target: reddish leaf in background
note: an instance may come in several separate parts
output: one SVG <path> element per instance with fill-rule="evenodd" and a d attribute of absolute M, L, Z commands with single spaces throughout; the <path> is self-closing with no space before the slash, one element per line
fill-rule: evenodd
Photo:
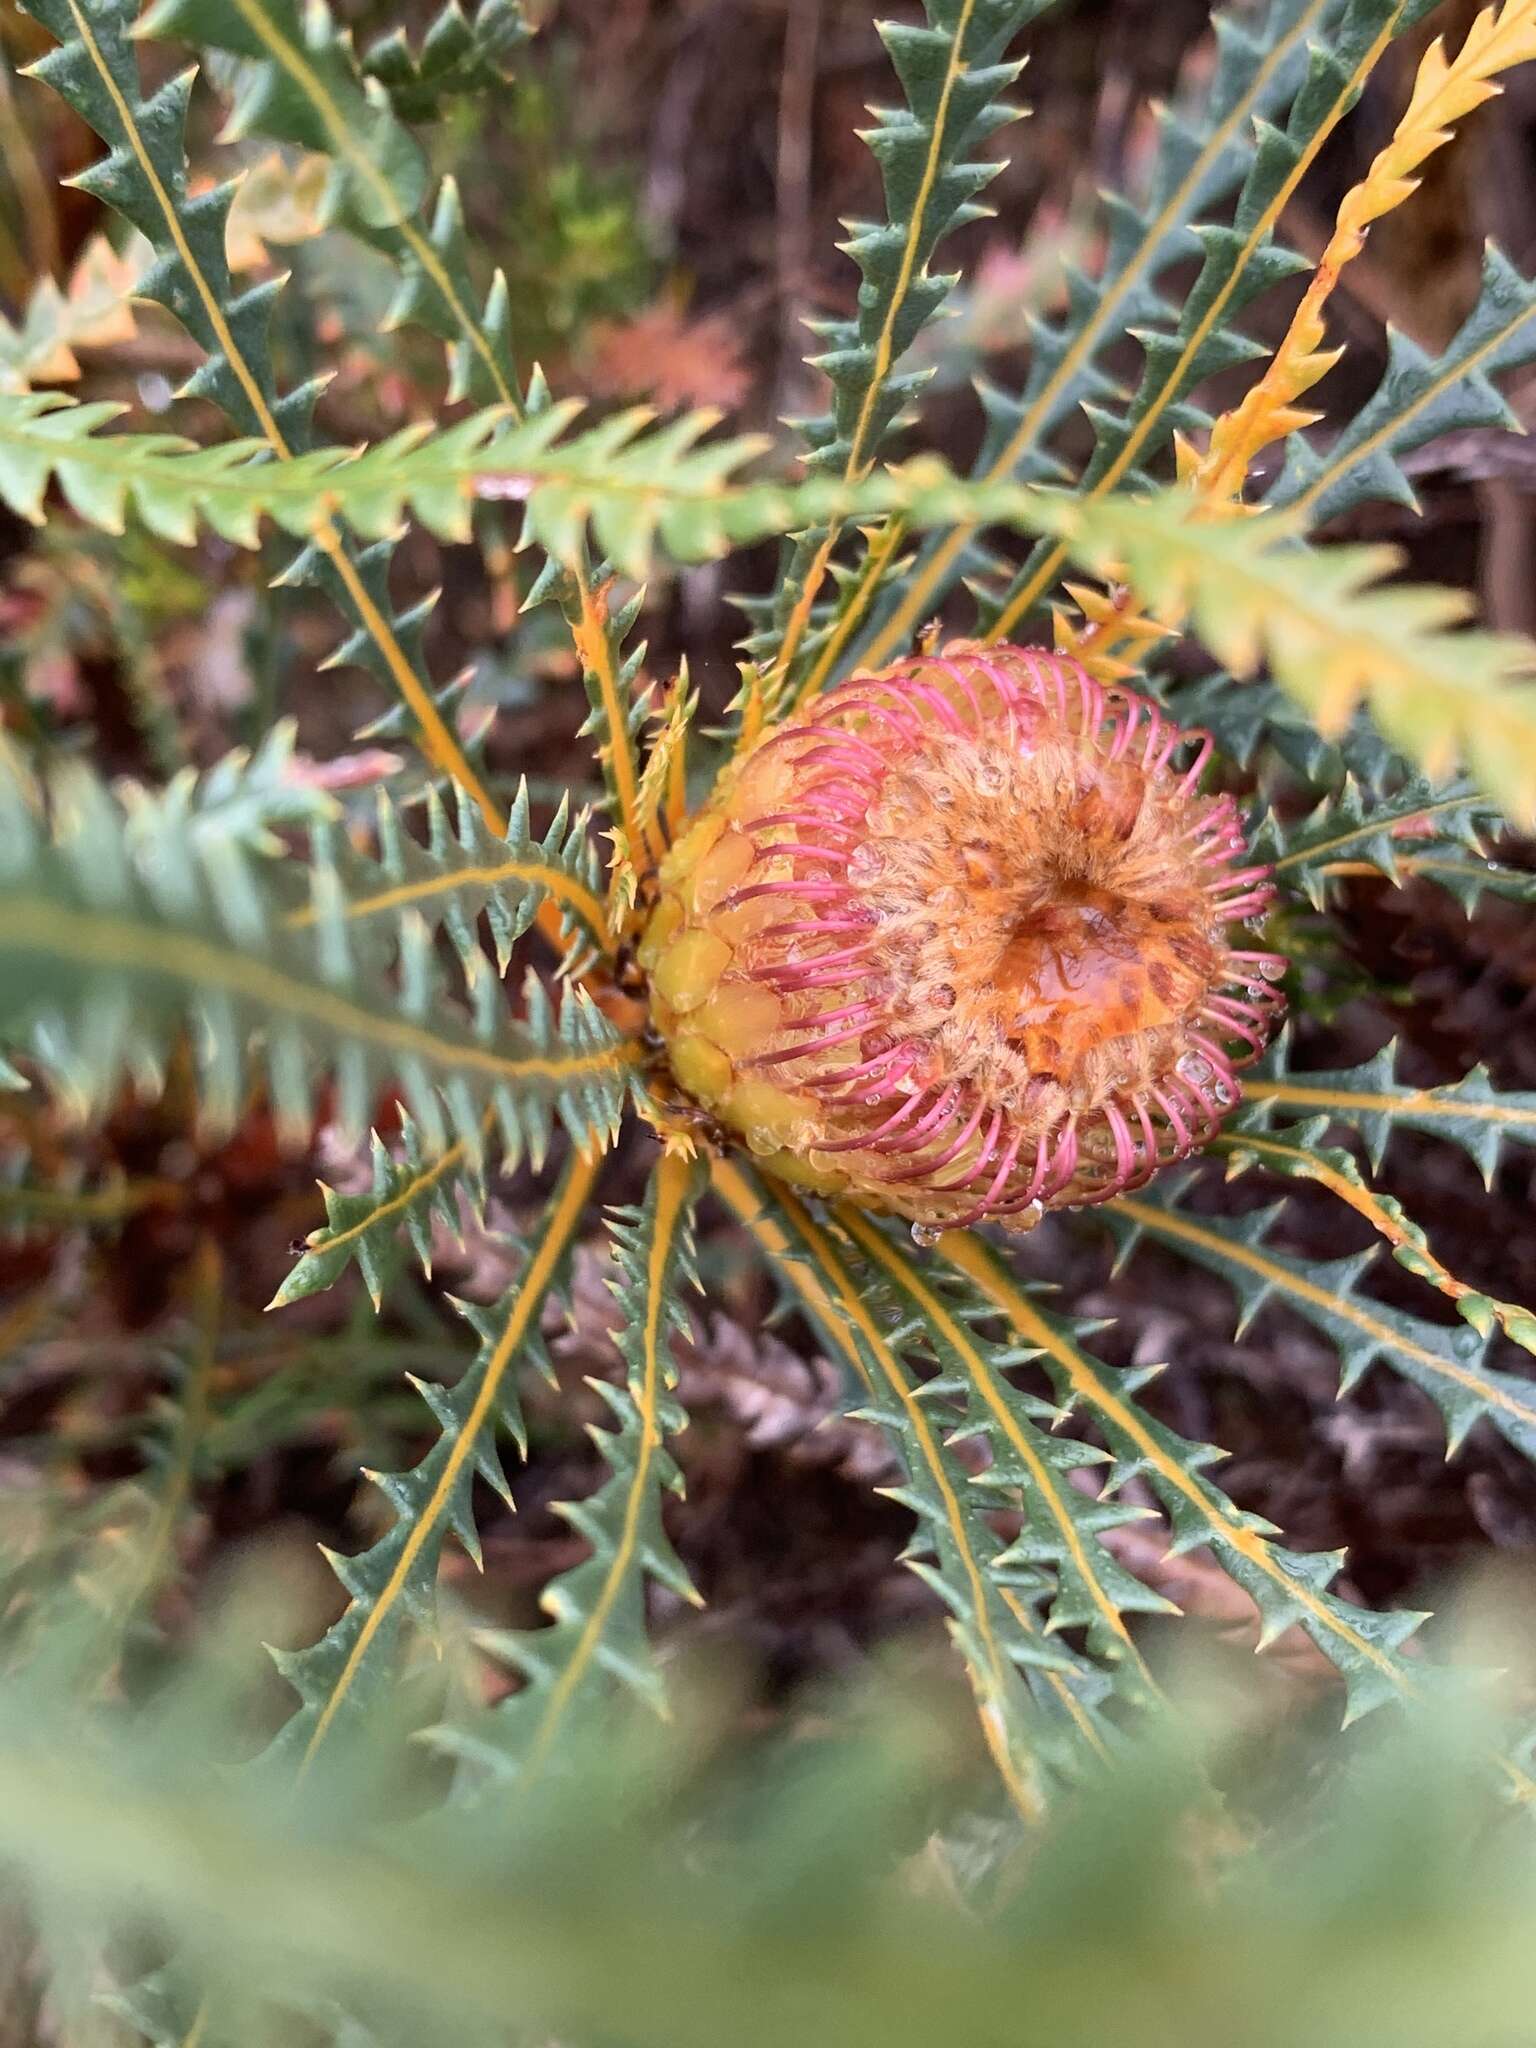
<path fill-rule="evenodd" d="M 690 319 L 674 303 L 660 301 L 628 321 L 599 323 L 592 331 L 583 368 L 587 386 L 597 397 L 646 399 L 662 411 L 712 404 L 727 409 L 742 405 L 750 390 L 753 376 L 742 359 L 742 339 L 728 316 L 719 313 Z"/>

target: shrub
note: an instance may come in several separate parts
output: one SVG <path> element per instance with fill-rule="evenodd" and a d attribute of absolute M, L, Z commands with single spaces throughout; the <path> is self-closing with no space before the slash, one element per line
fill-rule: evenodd
<path fill-rule="evenodd" d="M 1279 1013 L 1327 1001 L 1337 878 L 1362 869 L 1528 899 L 1529 876 L 1485 856 L 1489 835 L 1536 818 L 1536 698 L 1527 643 L 1470 627 L 1458 593 L 1400 581 L 1391 552 L 1308 535 L 1368 499 L 1413 503 L 1403 459 L 1447 430 L 1514 424 L 1493 379 L 1536 358 L 1536 296 L 1492 247 L 1476 308 L 1439 358 L 1395 338 L 1381 387 L 1351 419 L 1321 429 L 1307 397 L 1337 358 L 1327 305 L 1373 221 L 1410 198 L 1422 165 L 1536 47 L 1531 0 L 1485 8 L 1453 52 L 1431 43 L 1395 130 L 1346 199 L 1282 339 L 1267 357 L 1242 326 L 1253 302 L 1308 268 L 1278 237 L 1280 218 L 1382 57 L 1431 10 L 1423 0 L 1282 0 L 1215 18 L 1216 61 L 1201 94 L 1165 110 L 1144 190 L 1106 199 L 1103 261 L 1034 332 L 1021 388 L 984 387 L 985 440 L 968 475 L 921 451 L 913 347 L 951 291 L 940 246 L 979 211 L 1039 0 L 925 0 L 925 19 L 883 29 L 900 94 L 869 131 L 886 211 L 851 230 L 858 305 L 821 334 L 828 410 L 801 424 L 798 458 L 694 413 L 583 418 L 518 357 L 517 305 L 478 265 L 460 196 L 417 132 L 459 94 L 512 93 L 525 29 L 509 0 L 446 6 L 424 40 L 353 41 L 321 3 L 206 0 L 24 0 L 52 42 L 31 68 L 104 146 L 76 182 L 148 245 L 141 264 L 96 258 L 92 319 L 121 318 L 128 290 L 173 314 L 194 349 L 195 442 L 56 391 L 83 297 L 39 294 L 0 388 L 0 493 L 13 511 L 152 542 L 257 550 L 341 615 L 336 661 L 375 678 L 390 744 L 415 750 L 369 817 L 300 777 L 275 706 L 256 750 L 148 788 L 17 734 L 0 780 L 0 1021 L 9 1080 L 87 1121 L 167 1081 L 205 1134 L 234 1129 L 257 1090 L 289 1147 L 310 1146 L 318 1118 L 373 1150 L 370 1187 L 334 1192 L 273 1305 L 279 1313 L 359 1267 L 376 1306 L 520 1166 L 558 1173 L 498 1300 L 466 1310 L 479 1348 L 458 1379 L 417 1381 L 436 1439 L 417 1464 L 380 1476 L 380 1534 L 334 1566 L 346 1605 L 317 1642 L 280 1660 L 294 1697 L 267 1764 L 300 1779 L 365 1738 L 417 1642 L 434 1639 L 444 1545 L 475 1551 L 474 1482 L 508 1490 L 502 1452 L 624 1132 L 647 1127 L 655 1155 L 640 1200 L 608 1215 L 623 1374 L 601 1385 L 603 1483 L 564 1510 L 583 1554 L 543 1590 L 544 1626 L 485 1635 L 495 1703 L 456 1694 L 434 1732 L 476 1828 L 579 1760 L 616 1703 L 666 1700 L 646 1621 L 648 1586 L 696 1598 L 666 1530 L 680 1408 L 671 1348 L 696 1288 L 695 1211 L 708 1190 L 892 1444 L 916 1568 L 945 1604 L 1007 1813 L 1026 1825 L 1098 1780 L 1164 1700 L 1138 1621 L 1169 1603 L 1122 1562 L 1114 1532 L 1156 1508 L 1178 1549 L 1205 1547 L 1275 1635 L 1299 1628 L 1338 1673 L 1349 1719 L 1463 1683 L 1408 1645 L 1421 1616 L 1362 1608 L 1333 1590 L 1342 1556 L 1299 1553 L 1221 1489 L 1211 1447 L 1185 1440 L 1140 1399 L 1148 1373 L 1101 1363 L 1088 1325 L 1015 1268 L 1010 1240 L 1049 1207 L 1082 1208 L 1126 1251 L 1147 1241 L 1223 1278 L 1245 1322 L 1269 1301 L 1297 1311 L 1338 1351 L 1341 1391 L 1378 1365 L 1429 1397 L 1452 1450 L 1479 1423 L 1536 1457 L 1536 1393 L 1507 1348 L 1536 1349 L 1531 1315 L 1464 1285 L 1363 1169 L 1404 1129 L 1462 1148 L 1491 1176 L 1506 1141 L 1536 1141 L 1536 1096 L 1401 1081 L 1390 1049 L 1352 1072 L 1297 1068 Z M 251 135 L 324 167 L 313 227 L 350 235 L 392 281 L 388 328 L 447 348 L 449 405 L 359 448 L 325 438 L 320 378 L 279 378 L 280 283 L 233 274 L 226 241 L 236 186 L 201 184 L 186 154 L 194 74 L 143 70 L 158 37 L 191 44 Z M 531 634 L 561 620 L 584 681 L 602 790 L 597 816 L 507 772 L 495 733 L 431 667 L 423 609 L 396 608 L 389 562 L 411 530 L 465 542 L 516 506 Z M 729 731 L 704 733 L 688 671 L 653 679 L 636 634 L 647 572 L 783 538 L 772 592 L 752 598 Z M 1387 1305 L 1367 1288 L 1368 1256 L 1314 1263 L 1271 1243 L 1275 1211 L 1226 1213 L 1177 1162 L 1195 1154 L 1326 1187 L 1460 1323 Z M 40 1157 L 14 1190 L 18 1212 L 105 1221 L 142 1197 L 132 1186 L 85 1192 Z M 191 1390 L 162 1461 L 167 1538 L 195 1460 Z M 105 1670 L 160 1576 L 153 1563 L 113 1582 Z M 1518 1736 L 1488 1741 L 1490 1777 L 1522 1801 L 1536 1791 Z M 204 1243 L 189 1268 L 200 1328 L 217 1311 L 217 1248 Z M 1243 397 L 1213 414 L 1208 394 L 1260 357 Z"/>

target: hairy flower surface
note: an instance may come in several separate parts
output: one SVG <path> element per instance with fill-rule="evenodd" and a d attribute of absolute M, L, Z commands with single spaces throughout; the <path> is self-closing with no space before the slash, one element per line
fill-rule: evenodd
<path fill-rule="evenodd" d="M 1242 943 L 1271 896 L 1267 869 L 1250 863 L 1234 799 L 1198 793 L 1210 737 L 1180 731 L 1144 698 L 1041 650 L 959 643 L 841 685 L 807 721 L 779 728 L 732 769 L 661 869 L 662 894 L 641 943 L 654 1014 L 678 1084 L 782 1175 L 910 1218 L 922 1232 L 993 1216 L 1027 1229 L 1047 1206 L 1095 1202 L 1138 1184 L 1208 1139 L 1238 1095 L 1237 1069 L 1263 1049 L 1280 1015 L 1283 960 Z"/>

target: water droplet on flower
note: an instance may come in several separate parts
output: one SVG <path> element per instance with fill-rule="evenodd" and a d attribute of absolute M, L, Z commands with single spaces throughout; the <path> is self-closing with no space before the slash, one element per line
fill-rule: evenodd
<path fill-rule="evenodd" d="M 1287 961 L 1277 956 L 1266 956 L 1258 962 L 1258 971 L 1265 981 L 1275 984 L 1283 981 L 1287 968 Z"/>
<path fill-rule="evenodd" d="M 1249 1001 L 1257 1002 L 1264 1000 L 1267 994 L 1267 989 L 1265 983 L 1249 983 L 1245 989 L 1245 995 Z"/>
<path fill-rule="evenodd" d="M 1223 1080 L 1217 1077 L 1212 1087 L 1212 1095 L 1217 1105 L 1223 1108 L 1230 1107 L 1236 1098 L 1233 1089 Z"/>
<path fill-rule="evenodd" d="M 1038 1199 L 1031 1202 L 1009 1220 L 1009 1227 L 1015 1232 L 1026 1232 L 1034 1229 L 1041 1221 L 1045 1212 L 1043 1203 Z"/>
<path fill-rule="evenodd" d="M 862 842 L 854 848 L 848 858 L 846 871 L 849 879 L 857 884 L 874 879 L 880 872 L 884 864 L 883 856 L 876 847 L 867 842 Z"/>
<path fill-rule="evenodd" d="M 956 799 L 954 790 L 947 785 L 941 784 L 934 788 L 931 793 L 931 801 L 936 808 L 948 810 L 954 806 Z"/>
<path fill-rule="evenodd" d="M 976 790 L 982 795 L 996 795 L 1001 793 L 1007 781 L 1006 769 L 999 761 L 983 760 L 974 770 L 973 783 Z"/>
<path fill-rule="evenodd" d="M 934 987 L 930 999 L 934 1007 L 943 1011 L 949 1011 L 954 1007 L 956 1000 L 956 993 L 953 987 L 945 982 Z"/>
<path fill-rule="evenodd" d="M 1191 1052 L 1186 1052 L 1177 1059 L 1175 1070 L 1177 1075 L 1194 1086 L 1201 1086 L 1209 1079 L 1211 1070 L 1208 1062 L 1198 1054 Z"/>
<path fill-rule="evenodd" d="M 937 1244 L 942 1234 L 938 1228 L 915 1221 L 911 1226 L 911 1237 L 917 1247 L 924 1250 L 930 1249 Z"/>

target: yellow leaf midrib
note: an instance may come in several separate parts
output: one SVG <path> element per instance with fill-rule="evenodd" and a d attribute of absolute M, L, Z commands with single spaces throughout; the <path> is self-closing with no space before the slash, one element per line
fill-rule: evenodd
<path fill-rule="evenodd" d="M 1144 246 L 1152 250 L 1167 235 L 1216 158 L 1234 140 L 1250 110 L 1261 83 L 1290 55 L 1320 19 L 1331 0 L 1315 0 L 1286 41 L 1264 55 L 1256 71 L 1253 90 L 1242 98 L 1225 121 L 1216 128 L 1148 231 Z M 1120 294 L 1103 299 L 985 473 L 989 482 L 1010 471 L 1024 450 L 1034 443 L 1050 407 L 1087 360 L 1112 323 L 1111 314 L 1120 302 Z M 917 571 L 901 604 L 867 651 L 868 666 L 878 667 L 896 647 L 904 644 L 934 602 L 933 594 L 952 564 L 982 529 L 962 526 L 936 551 L 928 564 Z M 1126 276 L 1140 275 L 1133 267 Z"/>
<path fill-rule="evenodd" d="M 492 889 L 507 881 L 518 881 L 536 887 L 580 916 L 600 942 L 606 943 L 602 905 L 594 893 L 557 866 L 524 859 L 513 859 L 491 865 L 480 864 L 453 869 L 439 876 L 419 877 L 393 884 L 374 892 L 349 897 L 338 909 L 338 916 L 348 923 L 377 914 L 402 909 L 469 887 Z M 311 903 L 294 910 L 284 921 L 290 930 L 314 926 L 322 913 Z"/>
<path fill-rule="evenodd" d="M 996 1385 L 996 1373 L 960 1323 L 907 1260 L 900 1259 L 885 1238 L 854 1210 L 841 1207 L 838 1220 L 865 1252 L 917 1305 L 966 1364 L 971 1381 L 1049 1507 L 1051 1516 L 1084 1585 L 1089 1589 L 1099 1612 L 1145 1682 L 1152 1682 L 1122 1615 L 1102 1586 L 1079 1529 L 1061 1499 L 1060 1484 L 1026 1436 Z"/>
<path fill-rule="evenodd" d="M 1397 1354 L 1476 1397 L 1482 1403 L 1530 1427 L 1536 1420 L 1532 1410 L 1480 1375 L 1446 1359 L 1370 1313 L 1356 1301 L 1318 1285 L 1258 1249 L 1202 1227 L 1184 1215 L 1121 1196 L 1116 1206 L 1149 1234 L 1205 1250 L 1253 1275 L 1283 1297 L 1288 1296 L 1349 1325 L 1387 1354 Z"/>
<path fill-rule="evenodd" d="M 327 1737 L 376 1636 L 397 1605 L 426 1544 L 434 1536 L 467 1464 L 474 1457 L 479 1435 L 499 1399 L 506 1372 L 527 1337 L 573 1230 L 579 1225 L 601 1158 L 574 1154 L 564 1182 L 546 1218 L 541 1238 L 519 1281 L 505 1326 L 496 1340 L 469 1411 L 452 1444 L 428 1499 L 411 1525 L 388 1580 L 370 1609 L 316 1720 L 299 1765 L 299 1776 L 307 1770 Z"/>
<path fill-rule="evenodd" d="M 1134 1445 L 1137 1452 L 1167 1485 L 1187 1500 L 1228 1545 L 1256 1567 L 1325 1632 L 1340 1639 L 1382 1671 L 1401 1691 L 1412 1692 L 1411 1684 L 1383 1652 L 1275 1563 L 1262 1536 L 1225 1516 L 1191 1475 L 1165 1452 L 1137 1414 L 1100 1383 L 1098 1376 L 1084 1366 L 1076 1351 L 1040 1316 L 1023 1292 L 996 1270 L 992 1259 L 971 1234 L 950 1233 L 944 1253 L 995 1302 L 1023 1336 L 1055 1359 L 1083 1404 L 1104 1414 Z M 1126 1207 L 1124 1196 L 1115 1206 Z"/>
<path fill-rule="evenodd" d="M 1244 1081 L 1244 1097 L 1334 1110 L 1343 1120 L 1362 1112 L 1398 1117 L 1406 1115 L 1429 1115 L 1452 1122 L 1463 1118 L 1528 1130 L 1536 1140 L 1536 1112 L 1503 1103 L 1464 1102 L 1439 1096 L 1434 1090 L 1405 1091 L 1399 1095 L 1364 1091 L 1357 1093 L 1306 1084 L 1288 1078 L 1276 1079 L 1262 1077 Z"/>
<path fill-rule="evenodd" d="M 591 1664 L 613 1609 L 636 1561 L 645 1504 L 662 1441 L 659 1414 L 661 1394 L 667 1379 L 665 1340 L 666 1277 L 688 1210 L 691 1165 L 677 1154 L 665 1154 L 656 1169 L 656 1204 L 645 1270 L 645 1308 L 640 1335 L 641 1372 L 629 1385 L 639 1425 L 637 1450 L 626 1488 L 619 1535 L 604 1571 L 598 1594 L 585 1616 L 578 1638 L 545 1699 L 519 1774 L 519 1786 L 525 1790 L 547 1761 L 565 1714 Z"/>
<path fill-rule="evenodd" d="M 875 1390 L 870 1366 L 848 1328 L 849 1322 L 858 1330 L 903 1413 L 940 1501 L 948 1533 L 964 1572 L 987 1665 L 986 1682 L 994 1701 L 1005 1699 L 1012 1683 L 1012 1668 L 997 1639 L 988 1609 L 987 1584 L 965 1526 L 959 1499 L 930 1420 L 914 1397 L 898 1359 L 859 1296 L 836 1251 L 791 1191 L 777 1183 L 773 1190 L 836 1293 L 834 1297 L 803 1261 L 787 1255 L 790 1241 L 762 1210 L 755 1191 L 732 1161 L 718 1158 L 711 1163 L 716 1190 L 779 1265 L 784 1278 L 819 1311 L 819 1319 L 865 1385 Z M 977 1688 L 979 1713 L 985 1739 L 1014 1806 L 1027 1819 L 1039 1816 L 1039 1794 L 1022 1776 L 993 1717 L 996 1711 Z M 1045 1673 L 1059 1699 L 1094 1748 L 1101 1745 L 1081 1705 L 1057 1673 Z M 1015 1604 L 1008 1607 L 1026 1628 L 1030 1626 Z"/>
<path fill-rule="evenodd" d="M 513 1057 L 486 1045 L 445 1036 L 416 1021 L 374 1010 L 328 987 L 305 981 L 248 953 L 170 928 L 150 929 L 123 918 L 13 892 L 0 900 L 0 945 L 67 961 L 168 976 L 193 990 L 212 986 L 271 1013 L 300 1019 L 334 1034 L 338 1040 L 365 1042 L 405 1056 L 425 1058 L 441 1068 L 481 1072 L 504 1082 L 548 1081 L 556 1084 L 637 1063 L 640 1048 L 629 1040 L 595 1050 L 559 1056 L 536 1054 Z"/>
<path fill-rule="evenodd" d="M 1464 796 L 1429 802 L 1396 820 L 1368 819 L 1336 836 L 1279 857 L 1271 864 L 1276 874 L 1304 862 L 1311 863 L 1324 859 L 1360 840 L 1375 837 L 1395 824 L 1401 825 L 1465 808 L 1469 800 Z"/>

